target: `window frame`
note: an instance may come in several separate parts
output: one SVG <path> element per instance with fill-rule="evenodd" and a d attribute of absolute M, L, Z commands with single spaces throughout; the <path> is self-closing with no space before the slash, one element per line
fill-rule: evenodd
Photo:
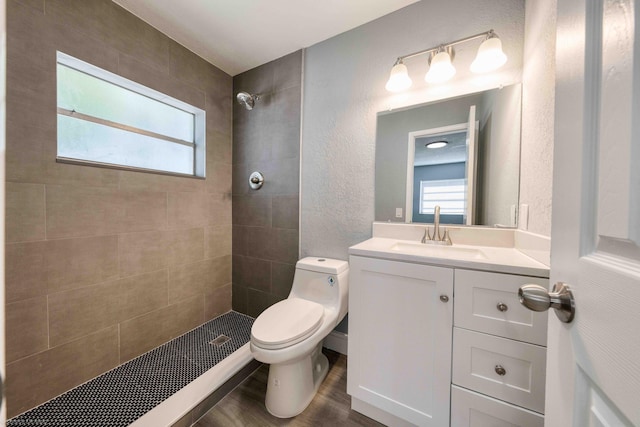
<path fill-rule="evenodd" d="M 56 51 L 56 71 L 59 64 L 143 96 L 153 100 L 184 111 L 194 115 L 194 136 L 193 143 L 121 123 L 68 110 L 58 106 L 57 95 L 56 96 L 56 117 L 63 115 L 125 131 L 158 139 L 168 142 L 189 146 L 193 146 L 193 174 L 184 173 L 104 162 L 60 156 L 58 135 L 56 138 L 56 162 L 70 164 L 167 175 L 202 179 L 206 179 L 206 111 L 163 93 L 78 59 L 62 52 Z M 56 73 L 56 87 L 58 83 L 57 71 Z"/>
<path fill-rule="evenodd" d="M 419 209 L 418 213 L 422 215 L 433 215 L 435 212 L 425 212 L 424 202 L 425 192 L 426 189 L 435 187 L 452 186 L 461 187 L 463 197 L 462 202 L 462 212 L 458 213 L 451 213 L 441 206 L 441 215 L 458 215 L 463 217 L 466 213 L 467 201 L 467 196 L 466 192 L 467 182 L 466 178 L 452 178 L 448 179 L 426 180 L 420 180 L 419 184 L 420 188 Z M 441 201 L 437 200 L 435 201 L 436 205 L 447 200 L 445 199 Z M 453 194 L 451 193 L 441 193 L 444 194 Z M 455 194 L 459 193 L 457 190 Z"/>

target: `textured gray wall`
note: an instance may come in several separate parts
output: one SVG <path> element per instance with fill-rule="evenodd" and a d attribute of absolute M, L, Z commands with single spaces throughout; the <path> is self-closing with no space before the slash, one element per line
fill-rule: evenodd
<path fill-rule="evenodd" d="M 234 95 L 241 91 L 261 95 L 251 112 L 234 101 L 233 114 L 233 309 L 255 317 L 272 304 L 287 297 L 292 284 L 295 265 L 299 250 L 299 177 L 302 51 L 298 51 L 238 75 L 233 79 Z M 265 185 L 259 190 L 250 190 L 248 183 L 249 174 L 254 171 L 261 171 L 265 177 Z"/>
<path fill-rule="evenodd" d="M 448 2 L 422 1 L 372 22 L 308 48 L 305 55 L 305 68 L 302 141 L 301 256 L 316 255 L 347 259 L 349 246 L 369 238 L 374 217 L 375 141 L 376 113 L 383 110 L 417 104 L 518 82 L 521 76 L 524 33 L 524 0 L 457 0 Z M 476 76 L 467 71 L 480 43 L 460 46 L 456 54 L 457 76 L 445 86 L 428 87 L 423 79 L 426 69 L 424 57 L 406 61 L 414 86 L 407 94 L 391 95 L 384 88 L 391 67 L 398 56 L 491 29 L 495 29 L 510 60 L 502 70 L 489 76 Z"/>
<path fill-rule="evenodd" d="M 520 204 L 529 204 L 529 215 L 528 230 L 542 235 L 551 236 L 551 193 L 553 173 L 554 116 L 555 74 L 556 0 L 537 0 L 526 2 L 526 42 L 524 48 L 527 61 L 523 70 L 523 86 L 522 149 L 521 153 L 522 161 L 520 187 Z M 522 224 L 519 228 L 526 226 Z"/>

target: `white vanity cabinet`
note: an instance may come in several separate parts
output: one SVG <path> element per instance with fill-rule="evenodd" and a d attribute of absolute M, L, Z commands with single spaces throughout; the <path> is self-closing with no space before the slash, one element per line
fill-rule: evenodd
<path fill-rule="evenodd" d="M 414 425 L 440 427 L 449 425 L 450 405 L 450 382 L 453 316 L 453 269 L 447 268 L 354 256 L 350 256 L 348 378 L 347 392 L 352 396 L 352 408 L 388 425 Z"/>
<path fill-rule="evenodd" d="M 542 427 L 544 423 L 544 401 L 547 313 L 535 313 L 520 305 L 517 294 L 522 284 L 533 283 L 548 287 L 548 279 L 521 275 L 479 271 L 448 266 L 439 266 L 350 255 L 350 270 L 348 376 L 347 392 L 352 396 L 352 408 L 387 425 L 448 426 L 460 427 L 505 426 Z"/>

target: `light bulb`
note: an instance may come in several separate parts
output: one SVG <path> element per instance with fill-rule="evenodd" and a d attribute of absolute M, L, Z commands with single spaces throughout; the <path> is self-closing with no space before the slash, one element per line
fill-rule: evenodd
<path fill-rule="evenodd" d="M 450 55 L 445 51 L 440 51 L 432 58 L 429 69 L 425 77 L 425 81 L 428 83 L 442 83 L 451 79 L 456 73 L 456 69 L 452 64 Z"/>
<path fill-rule="evenodd" d="M 408 71 L 406 66 L 401 62 L 397 62 L 393 67 L 391 71 L 389 79 L 386 84 L 385 88 L 391 92 L 399 92 L 409 88 L 413 83 L 408 75 Z"/>
<path fill-rule="evenodd" d="M 449 144 L 448 143 L 448 142 L 444 140 L 440 140 L 438 141 L 434 141 L 426 144 L 425 147 L 431 149 L 435 149 L 444 147 Z"/>
<path fill-rule="evenodd" d="M 507 57 L 502 50 L 502 45 L 501 41 L 496 35 L 485 40 L 480 46 L 476 57 L 470 66 L 470 70 L 474 73 L 486 73 L 497 69 L 506 63 Z"/>

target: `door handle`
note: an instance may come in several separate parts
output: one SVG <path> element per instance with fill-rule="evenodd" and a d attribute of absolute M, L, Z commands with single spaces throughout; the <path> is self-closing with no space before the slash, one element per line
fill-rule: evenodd
<path fill-rule="evenodd" d="M 569 286 L 561 282 L 559 282 L 554 285 L 552 292 L 541 286 L 533 284 L 527 284 L 520 287 L 518 293 L 520 303 L 531 310 L 539 312 L 545 311 L 550 308 L 554 308 L 557 316 L 563 323 L 570 323 L 573 319 L 575 315 L 575 302 Z"/>

